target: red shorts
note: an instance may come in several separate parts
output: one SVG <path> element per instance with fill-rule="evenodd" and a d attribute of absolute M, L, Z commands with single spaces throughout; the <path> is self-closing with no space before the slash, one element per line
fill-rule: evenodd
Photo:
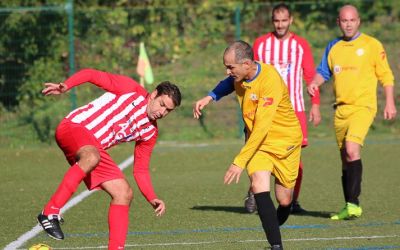
<path fill-rule="evenodd" d="M 302 147 L 306 147 L 308 144 L 307 124 L 307 119 L 306 114 L 303 110 L 303 112 L 295 112 L 298 119 L 300 123 L 301 128 L 303 136 Z"/>
<path fill-rule="evenodd" d="M 103 182 L 115 179 L 125 178 L 122 172 L 110 156 L 101 146 L 93 134 L 82 125 L 73 123 L 66 119 L 64 119 L 57 127 L 55 135 L 57 144 L 64 153 L 65 156 L 70 165 L 76 164 L 76 152 L 82 147 L 86 145 L 91 145 L 96 147 L 100 154 L 100 161 L 98 165 L 85 177 L 84 182 L 89 190 L 101 188 L 100 186 Z"/>

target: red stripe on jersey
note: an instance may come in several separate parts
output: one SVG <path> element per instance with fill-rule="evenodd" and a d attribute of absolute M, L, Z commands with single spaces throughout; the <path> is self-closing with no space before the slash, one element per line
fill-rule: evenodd
<path fill-rule="evenodd" d="M 263 43 L 261 56 L 258 57 L 261 58 L 261 59 L 264 63 L 266 59 L 266 56 L 264 52 L 265 51 L 267 50 L 266 45 L 267 47 L 267 37 Z M 257 52 L 258 54 L 258 51 Z"/>
<path fill-rule="evenodd" d="M 299 73 L 299 68 L 298 70 L 299 62 L 298 64 L 299 58 L 299 49 L 298 44 L 299 43 L 295 42 L 292 48 L 294 49 L 293 55 L 294 53 L 295 57 L 294 55 L 293 66 L 293 76 L 292 74 L 293 79 L 293 83 L 292 83 L 294 91 L 293 92 L 292 100 L 291 100 L 294 105 L 294 110 L 297 111 L 304 111 L 301 109 L 301 105 L 299 105 L 299 100 L 298 102 L 299 94 L 299 85 L 303 84 L 302 83 L 302 79 L 299 79 L 298 75 Z"/>
<path fill-rule="evenodd" d="M 271 47 L 270 52 L 270 59 L 269 57 L 270 62 L 274 62 L 275 60 L 274 61 L 275 57 L 275 46 L 276 48 L 275 43 L 276 45 L 275 41 L 275 37 L 273 36 L 271 36 L 269 40 L 270 40 L 271 45 L 270 49 Z M 265 59 L 268 60 L 268 58 Z"/>

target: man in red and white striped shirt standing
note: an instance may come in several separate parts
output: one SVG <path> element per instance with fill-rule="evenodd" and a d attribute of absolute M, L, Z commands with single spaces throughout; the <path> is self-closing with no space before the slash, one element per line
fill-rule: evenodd
<path fill-rule="evenodd" d="M 38 217 L 38 221 L 49 236 L 58 240 L 64 239 L 64 235 L 60 227 L 60 210 L 72 196 L 81 182 L 84 181 L 89 190 L 102 189 L 112 197 L 108 213 L 109 237 L 108 249 L 124 249 L 129 219 L 129 207 L 133 198 L 133 192 L 128 182 L 121 171 L 106 150 L 111 147 L 123 142 L 135 141 L 133 175 L 140 190 L 146 199 L 153 207 L 157 216 L 163 215 L 165 211 L 165 205 L 163 201 L 157 198 L 153 188 L 149 172 L 149 165 L 151 154 L 156 142 L 158 131 L 156 120 L 164 117 L 181 103 L 181 93 L 177 86 L 166 81 L 159 84 L 154 91 L 150 94 L 136 82 L 128 77 L 90 69 L 84 69 L 75 74 L 62 83 L 45 83 L 45 87 L 42 92 L 45 95 L 59 95 L 78 85 L 89 82 L 106 91 L 103 95 L 84 106 L 76 109 L 66 116 L 57 127 L 55 135 L 57 143 L 71 166 L 65 174 L 63 179 L 55 192 Z"/>
<path fill-rule="evenodd" d="M 310 47 L 307 41 L 303 38 L 289 31 L 290 26 L 293 20 L 289 7 L 282 3 L 275 6 L 272 11 L 272 20 L 274 31 L 261 36 L 256 39 L 253 45 L 254 56 L 255 60 L 274 65 L 288 87 L 291 102 L 298 118 L 303 132 L 303 147 L 308 146 L 307 135 L 307 121 L 303 96 L 303 77 L 308 85 L 312 80 L 316 72 L 315 71 L 314 63 Z M 302 180 L 303 166 L 300 161 L 298 176 L 294 190 L 293 201 L 291 208 L 291 213 L 299 213 L 305 211 L 299 206 L 298 199 Z M 319 108 L 320 101 L 318 93 L 311 98 L 312 105 L 309 115 L 309 120 L 315 126 L 319 125 L 321 118 Z M 255 202 L 251 190 L 245 200 L 245 206 L 248 212 L 252 212 L 256 211 Z"/>

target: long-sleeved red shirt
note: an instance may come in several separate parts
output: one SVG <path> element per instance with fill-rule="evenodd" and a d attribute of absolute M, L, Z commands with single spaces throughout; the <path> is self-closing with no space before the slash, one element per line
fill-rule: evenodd
<path fill-rule="evenodd" d="M 101 96 L 87 104 L 72 111 L 66 117 L 69 121 L 85 126 L 95 137 L 104 149 L 106 149 L 123 142 L 135 141 L 133 174 L 136 182 L 140 190 L 148 201 L 155 199 L 156 195 L 153 188 L 149 172 L 149 164 L 151 155 L 156 142 L 158 132 L 157 123 L 149 120 L 146 110 L 148 101 L 148 92 L 135 81 L 128 77 L 109 73 L 91 69 L 83 69 L 70 77 L 65 82 L 67 89 L 89 82 L 107 91 Z"/>

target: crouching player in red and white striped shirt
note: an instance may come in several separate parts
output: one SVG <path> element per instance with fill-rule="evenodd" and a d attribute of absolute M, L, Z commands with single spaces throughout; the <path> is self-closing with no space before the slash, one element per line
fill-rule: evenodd
<path fill-rule="evenodd" d="M 60 227 L 60 210 L 72 196 L 81 182 L 84 181 L 89 190 L 102 189 L 111 196 L 111 201 L 108 215 L 109 229 L 109 249 L 124 249 L 128 227 L 129 215 L 129 207 L 133 198 L 133 192 L 128 182 L 121 171 L 106 150 L 111 147 L 123 142 L 135 141 L 133 175 L 141 192 L 154 209 L 157 216 L 163 215 L 165 211 L 165 205 L 163 201 L 157 198 L 153 188 L 149 172 L 149 165 L 151 154 L 156 142 L 158 131 L 156 120 L 164 117 L 181 104 L 181 93 L 177 86 L 167 81 L 159 84 L 154 91 L 150 94 L 135 81 L 128 77 L 90 69 L 84 69 L 75 74 L 62 83 L 45 83 L 45 87 L 42 92 L 45 95 L 59 95 L 78 85 L 88 82 L 93 84 L 106 91 L 103 95 L 84 106 L 76 109 L 66 116 L 57 127 L 55 135 L 57 143 L 71 166 L 67 171 L 56 191 L 38 216 L 38 221 L 49 236 L 58 240 L 64 239 L 64 235 Z"/>

